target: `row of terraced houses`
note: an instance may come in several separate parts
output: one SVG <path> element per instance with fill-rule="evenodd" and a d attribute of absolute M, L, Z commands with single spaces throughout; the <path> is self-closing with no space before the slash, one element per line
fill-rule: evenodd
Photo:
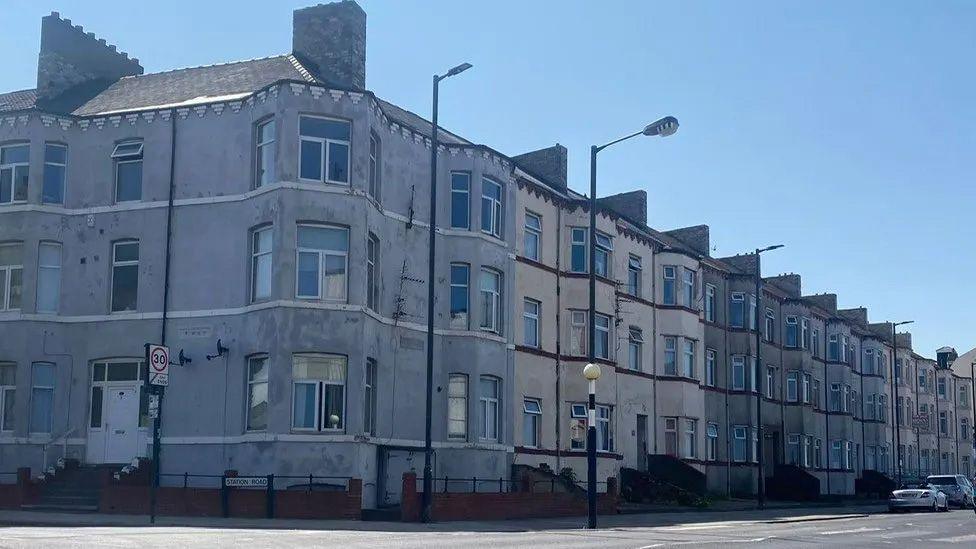
<path fill-rule="evenodd" d="M 173 366 L 162 412 L 161 464 L 164 472 L 346 475 L 364 479 L 363 508 L 397 503 L 402 472 L 423 468 L 430 122 L 378 97 L 365 87 L 365 12 L 348 0 L 296 10 L 291 54 L 145 75 L 140 63 L 56 13 L 43 18 L 36 89 L 0 94 L 0 472 L 26 466 L 42 470 L 62 456 L 88 463 L 124 463 L 151 453 L 143 345 L 163 341 L 186 360 Z M 805 295 L 796 273 L 765 278 L 762 306 L 756 309 L 754 255 L 712 257 L 707 225 L 660 232 L 647 225 L 645 191 L 599 198 L 595 255 L 597 290 L 594 352 L 602 369 L 597 396 L 598 477 L 604 481 L 626 467 L 645 470 L 673 462 L 703 472 L 712 493 L 755 494 L 761 435 L 765 477 L 775 478 L 778 468 L 818 479 L 822 494 L 851 494 L 866 469 L 893 476 L 897 451 L 907 477 L 934 472 L 973 473 L 971 377 L 913 351 L 910 334 L 900 333 L 893 348 L 891 324 L 871 321 L 865 308 L 840 308 L 834 294 Z M 436 477 L 505 477 L 515 463 L 585 472 L 587 316 L 588 208 L 586 197 L 568 188 L 567 150 L 560 145 L 512 156 L 443 130 L 439 134 L 433 429 Z M 762 363 L 756 362 L 756 331 L 762 338 Z M 757 397 L 763 406 L 761 431 L 756 420 Z"/>

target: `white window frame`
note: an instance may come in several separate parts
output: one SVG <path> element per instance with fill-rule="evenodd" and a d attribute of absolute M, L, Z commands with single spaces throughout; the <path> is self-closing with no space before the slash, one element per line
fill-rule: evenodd
<path fill-rule="evenodd" d="M 480 271 L 479 280 L 479 294 L 481 297 L 480 304 L 482 309 L 481 314 L 481 319 L 479 325 L 480 330 L 497 334 L 501 334 L 501 315 L 502 273 L 493 269 L 482 267 Z M 493 276 L 496 283 L 495 288 L 484 288 L 485 275 Z"/>
<path fill-rule="evenodd" d="M 732 390 L 741 391 L 745 391 L 746 379 L 746 357 L 743 355 L 732 355 L 730 373 Z M 737 370 L 741 371 L 741 383 L 736 380 L 736 372 Z"/>
<path fill-rule="evenodd" d="M 273 277 L 274 267 L 273 260 L 274 238 L 273 225 L 264 225 L 252 229 L 250 241 L 251 246 L 250 293 L 250 303 L 270 299 L 273 294 Z M 261 260 L 267 257 L 268 266 L 267 274 L 269 287 L 267 296 L 258 296 L 257 291 L 258 271 Z M 267 250 L 256 251 L 260 236 L 264 233 L 268 233 L 270 236 L 269 240 L 270 246 Z"/>
<path fill-rule="evenodd" d="M 776 368 L 773 366 L 767 365 L 766 370 L 766 388 L 765 395 L 767 399 L 775 399 L 775 382 Z"/>
<path fill-rule="evenodd" d="M 368 163 L 367 186 L 367 193 L 377 201 L 380 199 L 381 191 L 381 172 L 382 168 L 381 161 L 381 141 L 376 133 L 372 129 L 369 133 Z"/>
<path fill-rule="evenodd" d="M 594 322 L 595 328 L 594 334 L 595 338 L 594 345 L 594 357 L 610 360 L 612 355 L 612 331 L 613 321 L 611 317 L 607 315 L 596 313 Z M 596 344 L 599 341 L 605 341 L 605 349 L 603 354 L 598 353 L 600 346 Z"/>
<path fill-rule="evenodd" d="M 677 267 L 672 265 L 665 265 L 663 268 L 663 278 L 664 282 L 662 286 L 662 304 L 667 305 L 677 305 L 677 300 L 676 275 Z M 668 290 L 670 286 L 670 297 Z"/>
<path fill-rule="evenodd" d="M 691 379 L 696 379 L 696 341 L 685 337 L 683 341 L 682 358 L 682 376 Z"/>
<path fill-rule="evenodd" d="M 138 310 L 139 278 L 138 274 L 139 264 L 142 256 L 141 251 L 141 244 L 139 240 L 127 239 L 113 242 L 112 247 L 111 281 L 109 291 L 110 311 L 113 313 L 124 313 Z M 115 272 L 116 268 L 134 266 L 137 268 L 136 286 L 136 304 L 134 309 L 125 309 L 115 310 L 114 297 L 114 293 L 116 279 Z M 116 261 L 116 250 L 119 246 L 135 244 L 137 248 L 140 259 L 132 260 Z"/>
<path fill-rule="evenodd" d="M 715 314 L 716 292 L 716 287 L 711 284 L 706 284 L 705 289 L 705 301 L 704 305 L 705 321 L 708 322 L 715 322 L 716 317 Z"/>
<path fill-rule="evenodd" d="M 12 433 L 15 429 L 14 421 L 16 418 L 16 411 L 14 411 L 13 418 L 6 418 L 6 411 L 8 400 L 11 401 L 11 405 L 16 407 L 16 390 L 17 364 L 13 362 L 0 362 L 0 370 L 7 369 L 13 372 L 12 378 L 5 384 L 0 377 L 0 433 Z"/>
<path fill-rule="evenodd" d="M 764 328 L 763 339 L 768 342 L 773 342 L 775 334 L 775 325 L 776 321 L 775 312 L 772 308 L 766 307 L 764 315 L 765 320 L 764 323 Z"/>
<path fill-rule="evenodd" d="M 628 279 L 627 290 L 629 294 L 640 298 L 642 294 L 642 279 L 643 275 L 642 260 L 640 256 L 633 254 L 628 254 Z"/>
<path fill-rule="evenodd" d="M 369 436 L 376 436 L 377 415 L 378 367 L 376 359 L 372 357 L 367 357 L 365 362 L 364 383 L 364 410 L 363 433 Z"/>
<path fill-rule="evenodd" d="M 570 227 L 571 246 L 570 253 L 570 271 L 576 273 L 587 273 L 589 268 L 589 257 L 588 234 L 588 229 L 580 227 Z M 583 261 L 582 269 L 576 269 L 573 264 L 573 253 L 578 250 L 582 251 Z M 576 238 L 581 235 L 583 240 Z"/>
<path fill-rule="evenodd" d="M 451 217 L 450 226 L 452 229 L 465 230 L 470 230 L 471 215 L 470 200 L 471 173 L 462 171 L 453 171 L 451 174 Z M 460 195 L 463 195 L 465 211 L 465 225 L 454 225 L 454 214 L 455 198 Z M 455 176 L 462 176 L 464 180 L 463 190 L 455 180 Z"/>
<path fill-rule="evenodd" d="M 718 423 L 708 423 L 706 433 L 706 454 L 705 459 L 708 461 L 717 461 L 718 434 Z"/>
<path fill-rule="evenodd" d="M 730 303 L 729 326 L 735 328 L 745 328 L 748 322 L 748 312 L 746 309 L 745 292 L 732 292 L 730 296 L 731 305 Z M 734 314 L 733 316 L 732 311 L 737 305 L 742 309 L 742 320 L 741 324 L 733 324 Z"/>
<path fill-rule="evenodd" d="M 317 432 L 340 433 L 345 432 L 348 422 L 347 412 L 348 404 L 348 389 L 349 369 L 348 356 L 325 353 L 294 353 L 290 366 L 292 372 L 291 411 L 291 430 L 302 432 Z M 328 358 L 340 358 L 344 361 L 343 382 L 339 383 L 334 381 L 316 378 L 295 378 L 294 373 L 294 358 L 304 356 Z M 315 395 L 316 427 L 296 427 L 294 408 L 295 390 L 298 385 L 316 385 Z M 342 395 L 341 414 L 339 426 L 334 428 L 327 426 L 326 410 L 324 410 L 325 403 L 323 397 L 325 390 L 325 386 L 342 386 Z"/>
<path fill-rule="evenodd" d="M 344 119 L 318 115 L 306 114 L 300 114 L 297 131 L 298 135 L 298 172 L 299 181 L 321 183 L 347 186 L 351 186 L 352 172 L 352 151 L 351 142 L 353 135 L 352 122 Z M 301 135 L 301 120 L 305 118 L 311 118 L 346 124 L 349 128 L 349 139 L 345 140 Z M 319 179 L 315 179 L 302 177 L 301 171 L 302 157 L 302 145 L 304 141 L 319 143 L 321 147 L 321 155 L 320 159 L 321 173 Z M 330 144 L 346 145 L 347 155 L 347 181 L 329 180 Z"/>
<path fill-rule="evenodd" d="M 541 448 L 541 427 L 542 411 L 540 399 L 523 397 L 523 446 L 530 448 Z M 526 440 L 526 433 L 531 427 L 532 441 Z"/>
<path fill-rule="evenodd" d="M 611 278 L 613 271 L 613 244 L 612 237 L 597 230 L 595 242 L 595 260 L 594 262 L 596 275 L 606 278 Z M 599 258 L 601 255 L 605 257 L 604 263 L 605 267 L 605 271 L 600 273 L 599 268 L 600 263 Z"/>
<path fill-rule="evenodd" d="M 466 263 L 451 263 L 450 268 L 450 279 L 449 312 L 451 327 L 457 329 L 470 330 L 471 307 L 470 292 L 470 265 Z M 455 289 L 463 289 L 465 298 L 465 307 L 463 320 L 461 317 L 455 318 L 453 298 Z M 455 269 L 460 269 L 464 268 L 465 277 L 464 284 L 455 282 L 453 277 Z"/>
<path fill-rule="evenodd" d="M 115 163 L 114 170 L 114 191 L 113 195 L 114 203 L 134 202 L 142 200 L 143 191 L 143 186 L 145 179 L 145 168 L 143 155 L 144 151 L 144 142 L 141 140 L 129 140 L 117 143 L 111 155 Z M 134 164 L 136 163 L 143 164 L 139 185 L 140 187 L 139 198 L 135 199 L 119 200 L 119 168 L 125 164 Z M 133 145 L 137 148 L 132 149 Z"/>
<path fill-rule="evenodd" d="M 367 270 L 367 286 L 366 307 L 374 311 L 379 311 L 379 278 L 381 274 L 378 262 L 380 258 L 379 239 L 374 233 L 370 232 L 367 236 L 366 262 Z"/>
<path fill-rule="evenodd" d="M 268 117 L 259 121 L 255 124 L 255 128 L 254 183 L 254 188 L 259 188 L 267 184 L 273 183 L 276 176 L 277 151 L 275 146 L 276 138 L 277 125 L 274 117 Z M 273 154 L 270 168 L 264 165 L 264 161 L 263 153 L 265 149 L 271 149 Z M 270 124 L 270 137 L 266 136 L 265 140 L 261 141 L 262 129 L 269 126 Z M 262 176 L 262 170 L 266 173 L 270 171 L 270 177 L 268 181 L 264 182 Z"/>
<path fill-rule="evenodd" d="M 27 197 L 21 200 L 16 199 L 16 180 L 17 168 L 26 168 L 28 171 L 28 178 L 29 180 L 30 161 L 29 163 L 30 148 L 30 144 L 26 142 L 17 142 L 0 146 L 0 157 L 2 157 L 5 149 L 24 147 L 28 147 L 28 161 L 22 162 L 9 162 L 4 164 L 0 164 L 0 173 L 10 170 L 10 184 L 9 192 L 10 200 L 1 204 L 19 204 L 26 203 L 28 199 Z M 29 193 L 29 187 L 27 192 Z"/>
<path fill-rule="evenodd" d="M 695 459 L 697 456 L 697 424 L 698 420 L 693 418 L 683 418 L 683 423 L 684 423 L 682 432 L 683 436 L 682 457 L 686 459 Z"/>
<path fill-rule="evenodd" d="M 541 328 L 540 324 L 541 310 L 541 302 L 537 300 L 529 298 L 524 298 L 523 305 L 523 344 L 528 347 L 537 348 L 541 347 Z M 534 308 L 534 311 L 530 310 Z"/>
<path fill-rule="evenodd" d="M 541 261 L 542 247 L 542 216 L 526 209 L 525 213 L 523 243 L 523 254 L 529 259 L 536 261 Z M 530 241 L 534 241 L 534 253 L 530 253 Z"/>
<path fill-rule="evenodd" d="M 688 308 L 692 309 L 695 305 L 697 284 L 697 272 L 686 267 L 683 269 L 682 284 L 683 291 L 682 293 L 683 305 Z"/>
<path fill-rule="evenodd" d="M 501 403 L 501 380 L 493 376 L 480 376 L 479 381 L 479 396 L 480 416 L 481 422 L 479 436 L 479 440 L 487 442 L 496 442 L 500 440 L 501 434 L 500 401 Z M 494 396 L 486 396 L 483 392 L 483 388 L 482 383 L 488 381 L 494 384 Z"/>
<path fill-rule="evenodd" d="M 612 410 L 611 406 L 596 404 L 596 435 L 597 451 L 602 452 L 614 452 L 614 439 Z"/>
<path fill-rule="evenodd" d="M 639 327 L 629 326 L 628 351 L 628 367 L 633 371 L 642 371 L 643 343 L 643 332 Z"/>
<path fill-rule="evenodd" d="M 20 254 L 20 264 L 0 265 L 0 275 L 2 275 L 0 282 L 3 286 L 0 290 L 0 311 L 19 310 L 22 308 L 24 279 L 23 274 L 23 266 L 24 246 L 23 242 L 6 242 L 0 244 L 0 248 L 19 248 Z M 11 306 L 11 296 L 13 287 L 12 280 L 14 271 L 18 272 L 21 280 L 19 294 L 22 302 L 15 307 Z"/>
<path fill-rule="evenodd" d="M 576 356 L 586 356 L 589 342 L 588 338 L 587 321 L 588 315 L 586 311 L 572 310 L 570 322 L 571 335 L 570 340 L 570 351 Z"/>
<path fill-rule="evenodd" d="M 247 357 L 246 366 L 246 383 L 245 408 L 245 432 L 259 432 L 267 430 L 268 416 L 269 408 L 264 419 L 265 425 L 260 428 L 251 428 L 251 412 L 253 407 L 252 398 L 257 387 L 263 385 L 265 390 L 266 403 L 270 409 L 269 374 L 269 370 L 267 366 L 264 368 L 265 375 L 263 379 L 259 378 L 256 379 L 252 378 L 252 362 L 260 360 L 269 365 L 270 357 L 266 354 L 258 354 Z"/>
<path fill-rule="evenodd" d="M 789 402 L 799 402 L 799 380 L 800 372 L 796 370 L 792 370 L 787 373 L 786 384 L 787 391 L 786 392 L 786 400 Z"/>
<path fill-rule="evenodd" d="M 717 352 L 713 349 L 706 349 L 705 374 L 705 378 L 704 382 L 706 386 L 714 387 L 716 384 L 717 362 Z"/>
<path fill-rule="evenodd" d="M 673 336 L 664 336 L 664 375 L 669 376 L 678 376 L 677 351 L 677 337 Z"/>
<path fill-rule="evenodd" d="M 481 222 L 481 232 L 496 238 L 502 238 L 503 230 L 503 211 L 504 187 L 498 182 L 492 179 L 486 177 L 482 177 L 482 195 L 481 199 L 482 207 L 481 211 L 483 214 L 485 202 L 490 202 L 490 218 L 487 230 L 483 218 Z M 494 198 L 486 194 L 486 189 L 493 185 L 498 188 L 498 199 Z"/>
<path fill-rule="evenodd" d="M 449 375 L 448 392 L 447 424 L 448 440 L 465 441 L 468 439 L 468 375 L 460 373 L 453 373 Z M 451 401 L 460 401 L 462 406 L 453 408 L 463 411 L 463 417 L 452 417 L 451 412 L 452 410 Z M 457 424 L 462 427 L 460 433 L 456 428 Z M 456 394 L 459 388 L 461 394 Z"/>
<path fill-rule="evenodd" d="M 54 363 L 41 361 L 31 362 L 31 386 L 30 401 L 28 409 L 29 434 L 53 434 L 54 428 L 54 413 L 57 405 L 56 398 L 57 368 Z M 47 421 L 51 424 L 49 430 L 37 430 L 35 425 L 34 408 L 34 400 L 38 391 L 49 391 L 51 394 L 50 400 L 51 406 L 47 411 L 48 416 Z M 53 384 L 49 385 L 40 385 L 37 379 L 35 368 L 39 366 L 46 366 L 51 368 L 52 374 Z"/>
<path fill-rule="evenodd" d="M 350 231 L 348 227 L 327 224 L 305 223 L 297 224 L 296 237 L 295 290 L 296 299 L 303 300 L 318 300 L 331 302 L 344 303 L 348 300 L 349 270 L 349 250 Z M 305 227 L 310 228 L 321 228 L 344 231 L 346 235 L 346 250 L 333 250 L 321 248 L 308 248 L 298 245 L 300 230 Z M 317 293 L 307 295 L 299 294 L 299 278 L 300 274 L 299 265 L 301 253 L 315 253 L 318 259 Z M 342 291 L 342 297 L 325 297 L 325 281 L 326 263 L 327 257 L 342 257 L 344 264 Z"/>
<path fill-rule="evenodd" d="M 64 204 L 65 198 L 67 178 L 67 163 L 68 147 L 65 143 L 51 142 L 46 142 L 44 152 L 44 171 L 42 175 L 44 182 L 46 183 L 48 174 L 47 171 L 49 166 L 61 168 L 62 174 L 60 185 L 60 190 L 61 200 L 56 202 L 44 200 L 44 191 L 42 183 L 42 203 L 47 204 Z M 64 157 L 64 162 L 57 162 L 48 160 L 48 148 L 58 148 L 63 149 Z"/>
<path fill-rule="evenodd" d="M 675 417 L 664 417 L 664 454 L 673 457 L 681 457 L 680 446 L 678 432 L 678 424 L 679 418 Z M 673 445 L 673 449 L 668 447 Z"/>
<path fill-rule="evenodd" d="M 738 463 L 744 463 L 749 460 L 748 441 L 748 427 L 741 425 L 736 425 L 732 427 L 732 453 L 733 451 L 732 461 Z M 741 458 L 738 446 L 737 445 L 741 445 Z"/>

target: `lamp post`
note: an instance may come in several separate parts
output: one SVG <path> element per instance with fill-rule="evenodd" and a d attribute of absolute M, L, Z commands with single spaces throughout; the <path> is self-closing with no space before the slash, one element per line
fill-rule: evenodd
<path fill-rule="evenodd" d="M 894 452 L 896 456 L 897 466 L 896 472 L 897 486 L 901 486 L 902 482 L 902 464 L 903 460 L 900 448 L 900 420 L 898 412 L 898 385 L 902 377 L 898 365 L 896 331 L 896 327 L 899 326 L 913 323 L 913 321 L 892 322 L 891 340 L 893 352 L 892 356 L 893 380 L 893 400 L 892 404 L 894 420 L 893 424 L 894 436 Z M 938 399 L 938 395 L 936 395 L 936 400 Z"/>
<path fill-rule="evenodd" d="M 597 499 L 596 486 L 596 382 L 601 374 L 600 367 L 594 363 L 588 363 L 583 370 L 583 375 L 588 380 L 587 451 L 587 458 L 588 468 L 587 473 L 588 495 L 588 528 L 596 529 L 596 506 Z"/>
<path fill-rule="evenodd" d="M 438 97 L 439 81 L 454 76 L 472 67 L 470 63 L 464 63 L 451 69 L 443 76 L 433 75 L 433 82 L 430 178 L 429 258 L 427 284 L 428 293 L 427 322 L 426 387 L 425 432 L 425 448 L 421 518 L 422 522 L 431 522 L 432 469 L 431 465 L 432 449 L 431 431 L 432 427 L 432 397 L 433 375 L 435 265 L 435 246 L 437 194 L 436 190 L 437 174 L 438 136 Z"/>
<path fill-rule="evenodd" d="M 757 428 L 757 459 L 758 469 L 757 502 L 760 509 L 764 508 L 765 501 L 764 486 L 763 434 L 762 415 L 762 396 L 763 392 L 762 381 L 762 330 L 760 324 L 760 315 L 762 300 L 761 253 L 785 247 L 781 244 L 755 249 L 756 260 L 755 265 L 755 285 L 756 303 L 753 315 L 755 326 L 756 358 L 753 374 L 757 391 L 756 400 Z"/>
<path fill-rule="evenodd" d="M 672 116 L 667 116 L 647 125 L 641 130 L 599 146 L 595 145 L 591 146 L 590 194 L 589 201 L 589 254 L 588 269 L 589 273 L 588 344 L 587 351 L 589 366 L 595 366 L 595 317 L 596 275 L 595 271 L 596 229 L 596 211 L 597 205 L 596 192 L 597 154 L 610 146 L 640 135 L 665 137 L 675 134 L 679 125 L 677 119 Z M 590 432 L 594 438 L 588 442 L 589 529 L 596 529 L 596 473 L 595 428 L 591 421 Z M 591 382 L 591 407 L 593 399 L 594 378 Z M 591 411 L 591 416 L 596 411 Z"/>

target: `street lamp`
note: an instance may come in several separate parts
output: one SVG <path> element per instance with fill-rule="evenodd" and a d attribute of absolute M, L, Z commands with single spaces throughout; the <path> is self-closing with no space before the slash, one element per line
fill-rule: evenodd
<path fill-rule="evenodd" d="M 762 300 L 761 253 L 774 250 L 784 247 L 781 243 L 763 248 L 756 248 L 755 253 L 756 258 L 755 265 L 755 296 L 756 303 L 753 317 L 755 324 L 756 360 L 752 374 L 755 378 L 755 385 L 757 389 L 756 401 L 757 419 L 757 456 L 758 472 L 757 499 L 758 507 L 762 509 L 765 503 L 764 484 L 763 455 L 762 402 L 763 389 L 761 380 L 762 362 L 762 332 L 760 325 L 760 315 Z"/>
<path fill-rule="evenodd" d="M 909 321 L 896 322 L 892 322 L 891 341 L 893 352 L 892 356 L 893 382 L 893 391 L 892 414 L 894 417 L 893 427 L 894 449 L 896 455 L 897 467 L 896 471 L 897 485 L 901 487 L 902 479 L 902 456 L 900 448 L 900 420 L 897 407 L 898 395 L 898 385 L 901 379 L 901 373 L 898 367 L 896 329 L 897 326 L 915 323 L 910 319 Z"/>
<path fill-rule="evenodd" d="M 428 291 L 427 324 L 426 388 L 425 433 L 425 451 L 421 518 L 423 522 L 430 522 L 431 518 L 432 470 L 431 466 L 432 448 L 431 432 L 432 428 L 432 397 L 433 375 L 434 319 L 435 265 L 435 246 L 437 194 L 436 190 L 437 176 L 438 132 L 438 90 L 440 81 L 449 77 L 454 76 L 472 67 L 470 63 L 463 63 L 451 69 L 443 76 L 433 75 L 433 82 L 431 148 L 430 171 L 430 213 L 429 236 L 429 258 L 427 282 Z"/>
<path fill-rule="evenodd" d="M 594 363 L 588 363 L 583 369 L 583 375 L 588 381 L 588 405 L 587 456 L 588 469 L 587 473 L 588 489 L 588 528 L 596 529 L 596 503 L 597 497 L 596 488 L 596 382 L 601 374 L 600 367 Z"/>
<path fill-rule="evenodd" d="M 588 264 L 589 270 L 588 345 L 587 351 L 589 366 L 595 366 L 595 306 L 596 286 L 595 261 L 596 239 L 596 217 L 597 201 L 596 194 L 597 154 L 604 149 L 613 145 L 640 135 L 665 137 L 675 134 L 679 125 L 677 119 L 672 116 L 666 116 L 646 126 L 641 130 L 599 146 L 595 145 L 591 146 L 591 171 L 589 206 L 589 259 Z M 588 444 L 589 529 L 596 529 L 596 465 L 595 442 Z"/>

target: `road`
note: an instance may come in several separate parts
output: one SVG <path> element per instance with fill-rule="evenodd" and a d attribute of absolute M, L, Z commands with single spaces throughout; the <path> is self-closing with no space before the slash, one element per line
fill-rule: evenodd
<path fill-rule="evenodd" d="M 561 548 L 693 548 L 750 547 L 771 548 L 818 547 L 845 548 L 946 546 L 963 548 L 976 546 L 976 515 L 971 510 L 934 514 L 877 514 L 820 520 L 816 516 L 768 517 L 728 521 L 716 512 L 701 521 L 696 514 L 666 525 L 641 526 L 661 519 L 651 515 L 635 515 L 605 520 L 609 527 L 592 531 L 577 529 L 573 523 L 557 523 L 544 530 L 531 529 L 531 522 L 444 523 L 428 526 L 391 523 L 343 523 L 343 529 L 320 530 L 167 526 L 153 527 L 55 527 L 33 526 L 0 527 L 0 548 L 39 547 L 118 547 L 122 548 L 183 547 L 187 548 L 244 547 L 251 549 L 266 547 L 410 548 L 415 547 L 444 548 L 489 546 L 494 549 L 524 547 Z"/>

